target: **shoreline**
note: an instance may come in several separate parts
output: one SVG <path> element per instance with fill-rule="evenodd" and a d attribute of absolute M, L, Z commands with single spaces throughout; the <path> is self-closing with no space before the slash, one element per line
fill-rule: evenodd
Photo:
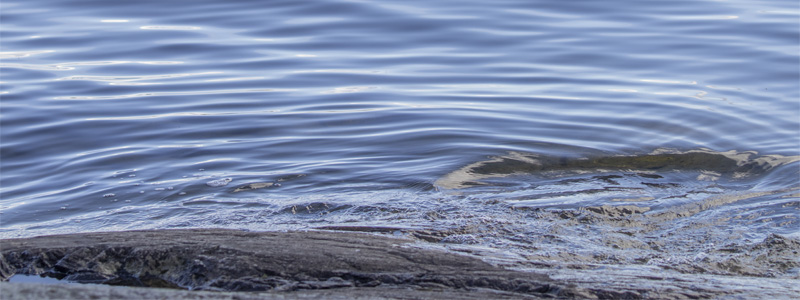
<path fill-rule="evenodd" d="M 646 299 L 651 298 L 716 298 L 730 296 L 740 297 L 769 295 L 775 298 L 790 298 L 800 293 L 790 279 L 692 274 L 661 272 L 655 274 L 630 274 L 622 268 L 599 268 L 590 265 L 585 268 L 525 268 L 521 265 L 503 267 L 491 264 L 478 253 L 458 253 L 425 246 L 426 242 L 371 233 L 323 230 L 278 232 L 253 232 L 224 229 L 166 229 L 116 232 L 85 233 L 2 240 L 2 255 L 0 259 L 0 288 L 4 299 L 57 299 L 69 294 L 128 299 L 148 297 L 154 298 L 203 299 L 215 298 L 246 299 L 350 298 L 363 299 L 439 299 L 600 298 Z M 61 284 L 51 285 L 5 282 L 14 274 L 42 275 L 79 283 L 95 283 L 104 285 Z"/>

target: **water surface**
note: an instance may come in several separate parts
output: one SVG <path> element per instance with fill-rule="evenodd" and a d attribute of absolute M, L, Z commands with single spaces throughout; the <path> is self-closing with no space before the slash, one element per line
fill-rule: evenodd
<path fill-rule="evenodd" d="M 693 265 L 726 242 L 748 245 L 774 233 L 799 238 L 800 118 L 800 4 L 794 1 L 458 1 L 94 1 L 9 1 L 0 2 L 2 50 L 0 70 L 1 237 L 19 237 L 58 233 L 156 228 L 215 227 L 274 230 L 346 225 L 429 229 L 448 232 L 447 243 L 484 245 L 539 259 L 668 265 L 680 260 Z M 641 158 L 707 154 L 688 163 L 641 164 Z M 511 167 L 499 170 L 474 170 L 473 166 L 500 161 Z M 537 160 L 573 168 L 536 169 Z M 553 243 L 553 252 L 529 248 L 542 243 Z M 578 219 L 596 215 L 603 217 L 592 226 Z M 593 166 L 581 161 L 613 161 Z M 641 218 L 623 225 L 619 219 Z"/>

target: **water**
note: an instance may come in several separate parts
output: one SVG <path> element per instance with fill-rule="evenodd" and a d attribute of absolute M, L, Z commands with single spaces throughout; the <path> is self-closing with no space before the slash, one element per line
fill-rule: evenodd
<path fill-rule="evenodd" d="M 484 246 L 531 260 L 683 266 L 709 265 L 736 256 L 722 250 L 727 243 L 746 248 L 774 234 L 800 238 L 800 161 L 800 4 L 793 1 L 405 1 L 7 1 L 0 2 L 2 49 L 0 96 L 2 179 L 0 190 L 0 238 L 62 233 L 153 228 L 220 227 L 259 230 L 305 229 L 326 226 L 377 226 L 441 232 L 447 243 Z M 630 161 L 696 153 L 710 155 L 693 161 L 653 167 Z M 543 162 L 584 161 L 622 157 L 622 162 L 546 169 L 526 168 Z M 771 271 L 752 262 L 757 274 L 798 276 L 792 265 Z M 512 165 L 507 169 L 484 172 L 470 168 L 499 160 Z"/>
<path fill-rule="evenodd" d="M 44 277 L 32 275 L 25 275 L 17 274 L 10 277 L 8 281 L 12 283 L 25 283 L 48 284 L 58 284 L 69 283 L 55 278 L 49 277 Z"/>

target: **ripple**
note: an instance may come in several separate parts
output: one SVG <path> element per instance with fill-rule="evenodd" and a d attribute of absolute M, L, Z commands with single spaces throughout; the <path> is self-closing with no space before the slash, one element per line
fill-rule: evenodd
<path fill-rule="evenodd" d="M 0 67 L 9 68 L 14 68 L 36 70 L 65 71 L 73 70 L 77 69 L 76 66 L 100 66 L 124 64 L 134 64 L 157 65 L 167 65 L 180 64 L 183 62 L 173 61 L 88 61 L 84 62 L 71 62 L 52 64 L 31 64 L 9 63 L 0 63 Z"/>
<path fill-rule="evenodd" d="M 121 95 L 103 96 L 70 96 L 54 97 L 53 100 L 112 100 L 136 98 L 164 96 L 176 96 L 199 95 L 229 94 L 242 93 L 266 93 L 292 91 L 285 89 L 240 89 L 238 90 L 218 90 L 196 91 L 172 92 L 157 92 L 141 93 Z"/>
<path fill-rule="evenodd" d="M 51 53 L 56 51 L 53 50 L 39 50 L 35 51 L 27 51 L 5 52 L 0 52 L 0 59 L 19 58 L 29 57 L 35 55 L 46 53 Z"/>
<path fill-rule="evenodd" d="M 234 77 L 232 78 L 224 78 L 218 79 L 204 80 L 207 82 L 219 82 L 238 81 L 242 81 L 257 80 L 266 78 L 264 77 Z"/>
<path fill-rule="evenodd" d="M 331 93 L 335 94 L 342 93 L 354 93 L 363 92 L 365 91 L 377 89 L 377 87 L 359 86 L 355 86 L 351 87 L 339 87 L 329 90 L 324 91 L 321 93 Z"/>
<path fill-rule="evenodd" d="M 78 80 L 91 81 L 114 82 L 141 81 L 139 80 L 153 80 L 166 79 L 177 78 L 202 75 L 215 74 L 222 73 L 220 72 L 204 72 L 200 73 L 194 73 L 174 74 L 152 75 L 130 76 L 93 76 L 79 75 L 66 77 L 55 79 L 56 80 Z"/>
<path fill-rule="evenodd" d="M 186 30 L 190 31 L 195 30 L 199 30 L 203 29 L 201 27 L 193 26 L 181 26 L 159 25 L 149 25 L 147 26 L 141 26 L 140 29 L 147 30 Z"/>
<path fill-rule="evenodd" d="M 22 69 L 37 70 L 60 71 L 73 70 L 76 68 L 62 65 L 42 65 L 30 64 L 8 63 L 0 63 L 0 68 L 15 68 Z"/>

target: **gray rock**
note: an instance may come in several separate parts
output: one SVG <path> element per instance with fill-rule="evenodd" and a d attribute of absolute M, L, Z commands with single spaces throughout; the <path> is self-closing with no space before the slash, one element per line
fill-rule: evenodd
<path fill-rule="evenodd" d="M 395 295 L 391 290 L 400 288 L 448 293 L 482 290 L 501 295 L 540 297 L 567 296 L 582 292 L 557 285 L 545 275 L 500 269 L 477 259 L 441 251 L 412 248 L 411 241 L 368 234 L 318 231 L 302 232 L 252 232 L 210 229 L 182 230 L 138 231 L 78 234 L 4 240 L 0 265 L 0 279 L 6 280 L 15 274 L 41 275 L 82 283 L 215 291 L 261 291 L 284 292 L 330 289 L 347 290 L 388 290 L 372 296 L 390 298 Z"/>
<path fill-rule="evenodd" d="M 632 271 L 624 266 L 585 264 L 534 264 L 524 267 L 524 260 L 508 266 L 517 270 L 504 269 L 487 263 L 477 257 L 486 257 L 483 248 L 459 248 L 464 255 L 422 247 L 412 240 L 359 232 L 323 231 L 293 232 L 252 232 L 216 229 L 186 229 L 73 234 L 19 239 L 0 240 L 0 298 L 6 299 L 527 299 L 550 298 L 583 299 L 645 299 L 748 298 L 793 299 L 800 291 L 793 279 L 695 274 L 639 269 Z M 776 268 L 796 268 L 797 264 L 780 264 L 770 257 L 785 255 L 796 257 L 797 241 L 775 235 L 747 250 L 756 255 L 753 259 Z M 38 275 L 61 279 L 68 284 L 3 283 L 15 274 Z M 392 228 L 352 227 L 360 231 L 392 232 Z"/>

